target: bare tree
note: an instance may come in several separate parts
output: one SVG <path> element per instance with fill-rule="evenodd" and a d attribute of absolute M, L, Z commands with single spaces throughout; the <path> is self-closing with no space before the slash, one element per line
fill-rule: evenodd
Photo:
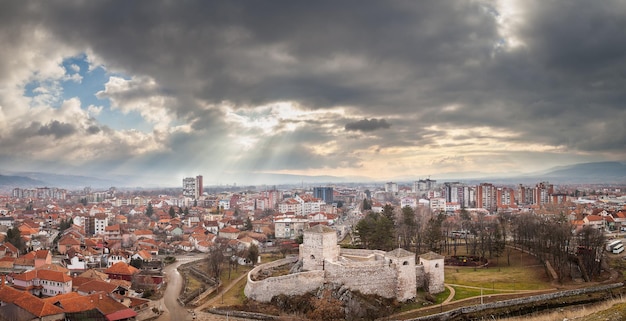
<path fill-rule="evenodd" d="M 209 249 L 207 256 L 208 261 L 207 266 L 209 274 L 219 281 L 222 268 L 222 264 L 224 261 L 224 249 L 220 242 L 215 242 Z"/>

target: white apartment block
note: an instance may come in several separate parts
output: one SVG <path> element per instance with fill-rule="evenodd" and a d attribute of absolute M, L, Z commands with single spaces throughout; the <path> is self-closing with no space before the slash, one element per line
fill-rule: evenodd
<path fill-rule="evenodd" d="M 300 235 L 302 235 L 305 228 L 309 221 L 308 219 L 290 218 L 285 218 L 274 221 L 275 231 L 275 237 L 281 239 L 293 239 Z"/>
<path fill-rule="evenodd" d="M 411 207 L 412 208 L 417 208 L 417 199 L 415 198 L 409 197 L 405 197 L 400 200 L 400 207 L 403 208 L 407 206 Z"/>
<path fill-rule="evenodd" d="M 430 201 L 430 207 L 433 212 L 437 212 L 446 211 L 446 203 L 445 198 L 431 198 Z"/>

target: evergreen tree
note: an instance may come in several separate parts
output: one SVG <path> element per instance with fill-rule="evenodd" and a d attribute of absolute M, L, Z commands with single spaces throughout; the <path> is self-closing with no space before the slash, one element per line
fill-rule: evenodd
<path fill-rule="evenodd" d="M 259 254 L 259 250 L 257 246 L 253 244 L 248 248 L 247 253 L 247 258 L 251 263 L 253 265 L 257 262 Z"/>
<path fill-rule="evenodd" d="M 174 218 L 176 216 L 176 212 L 173 206 L 172 205 L 169 209 L 169 214 L 171 218 Z"/>
<path fill-rule="evenodd" d="M 12 244 L 13 245 L 22 253 L 26 250 L 26 246 L 21 236 L 21 234 L 20 230 L 16 227 L 15 227 L 8 230 L 7 231 L 6 241 Z"/>
<path fill-rule="evenodd" d="M 371 203 L 369 202 L 367 198 L 365 198 L 364 200 L 363 198 L 362 209 L 364 211 L 373 209 L 372 208 Z"/>
<path fill-rule="evenodd" d="M 395 235 L 394 234 L 394 223 L 386 216 L 379 213 L 370 212 L 362 219 L 356 224 L 356 234 L 360 240 L 362 246 L 367 249 L 376 249 L 388 251 L 394 248 Z"/>
<path fill-rule="evenodd" d="M 130 265 L 138 269 L 141 269 L 143 265 L 143 260 L 139 258 L 132 258 L 130 262 Z"/>
<path fill-rule="evenodd" d="M 146 216 L 147 216 L 151 218 L 154 212 L 151 202 L 150 204 L 149 202 L 146 210 L 146 214 L 145 212 Z"/>
<path fill-rule="evenodd" d="M 251 231 L 253 230 L 253 227 L 251 219 L 249 217 L 245 220 L 244 225 L 244 230 Z"/>
<path fill-rule="evenodd" d="M 386 204 L 383 208 L 382 215 L 384 216 L 388 219 L 394 224 L 395 224 L 395 218 L 394 211 L 394 207 L 389 204 Z"/>
<path fill-rule="evenodd" d="M 427 246 L 430 251 L 439 252 L 441 251 L 441 242 L 443 241 L 442 228 L 442 224 L 445 219 L 445 216 L 442 212 L 437 215 L 430 218 L 427 224 L 426 237 L 425 242 Z"/>

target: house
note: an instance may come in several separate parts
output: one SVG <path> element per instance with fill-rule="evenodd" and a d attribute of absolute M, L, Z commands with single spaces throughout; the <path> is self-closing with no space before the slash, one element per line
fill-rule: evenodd
<path fill-rule="evenodd" d="M 128 281 L 132 281 L 134 275 L 140 272 L 140 270 L 124 262 L 117 262 L 108 268 L 104 270 L 104 273 L 108 275 L 110 279 L 118 279 Z"/>
<path fill-rule="evenodd" d="M 316 212 L 318 213 L 313 213 L 308 215 L 308 218 L 310 222 L 322 222 L 327 224 L 328 225 L 332 225 L 336 222 L 337 218 L 338 218 L 336 214 L 332 214 L 321 212 Z"/>
<path fill-rule="evenodd" d="M 82 255 L 74 255 L 69 258 L 63 259 L 61 262 L 67 269 L 76 272 L 81 272 L 86 270 L 87 268 L 86 262 Z"/>
<path fill-rule="evenodd" d="M 49 269 L 35 269 L 19 274 L 13 275 L 13 284 L 16 289 L 30 292 L 34 295 L 53 296 L 59 294 L 68 293 L 72 291 L 72 278 L 67 274 L 60 271 Z"/>
<path fill-rule="evenodd" d="M 192 251 L 194 248 L 192 243 L 188 241 L 182 241 L 180 242 L 176 242 L 176 248 L 183 251 L 188 252 Z"/>
<path fill-rule="evenodd" d="M 232 239 L 237 239 L 239 235 L 240 231 L 237 229 L 231 226 L 227 226 L 219 230 L 219 231 L 218 235 L 223 238 Z"/>
<path fill-rule="evenodd" d="M 150 230 L 135 230 L 133 233 L 134 238 L 137 240 L 144 238 L 150 239 L 154 239 L 154 235 L 152 231 Z"/>
<path fill-rule="evenodd" d="M 81 247 L 81 241 L 73 236 L 68 234 L 64 236 L 59 240 L 58 245 L 58 250 L 60 254 L 66 254 L 69 249 L 71 248 L 77 251 L 79 251 Z"/>
<path fill-rule="evenodd" d="M 218 233 L 219 229 L 219 222 L 217 221 L 205 221 L 203 224 L 205 229 L 211 233 L 216 234 Z"/>
<path fill-rule="evenodd" d="M 87 295 L 92 294 L 98 292 L 103 292 L 108 294 L 116 292 L 119 293 L 125 293 L 129 290 L 118 285 L 103 281 L 101 280 L 93 279 L 84 283 L 77 287 L 76 292 L 81 295 Z"/>
<path fill-rule="evenodd" d="M 275 236 L 276 238 L 289 239 L 293 239 L 302 234 L 308 224 L 309 220 L 305 218 L 287 217 L 283 218 L 274 220 Z"/>
<path fill-rule="evenodd" d="M 35 268 L 36 268 L 35 261 L 35 256 L 31 252 L 27 254 L 20 257 L 16 258 L 13 264 L 14 264 L 14 269 L 17 270 L 31 270 Z"/>
<path fill-rule="evenodd" d="M 13 228 L 15 219 L 13 217 L 9 216 L 1 216 L 0 219 L 0 225 L 5 226 L 6 226 L 9 228 Z"/>
<path fill-rule="evenodd" d="M 29 293 L 22 293 L 16 297 L 14 301 L 0 308 L 0 314 L 8 320 L 65 320 L 65 313 L 62 309 L 35 296 Z"/>
<path fill-rule="evenodd" d="M 92 294 L 83 296 L 78 294 L 65 295 L 43 299 L 47 302 L 62 309 L 66 315 L 68 320 L 75 320 L 84 319 L 86 315 L 95 320 L 114 320 L 118 321 L 135 320 L 137 316 L 137 312 L 123 304 L 117 298 L 115 294 L 107 293 L 103 291 L 99 291 Z"/>
<path fill-rule="evenodd" d="M 121 229 L 119 224 L 117 224 L 110 226 L 106 226 L 104 232 L 104 239 L 108 241 L 109 240 L 121 240 L 122 238 Z"/>
<path fill-rule="evenodd" d="M 119 251 L 114 251 L 107 255 L 105 260 L 106 260 L 107 267 L 110 267 L 115 264 L 119 262 L 130 263 L 130 259 L 131 255 L 129 252 L 121 250 L 117 250 Z"/>
<path fill-rule="evenodd" d="M 0 257 L 10 256 L 11 257 L 18 257 L 19 255 L 19 250 L 12 244 L 8 242 L 7 242 L 0 244 Z"/>
<path fill-rule="evenodd" d="M 598 215 L 588 215 L 583 218 L 584 225 L 587 226 L 591 226 L 591 227 L 596 229 L 600 229 L 604 228 L 605 222 L 602 216 Z"/>
<path fill-rule="evenodd" d="M 158 255 L 159 249 L 158 243 L 155 240 L 151 239 L 141 239 L 137 241 L 135 249 L 140 250 L 147 250 L 150 254 L 155 256 Z"/>
<path fill-rule="evenodd" d="M 150 252 L 146 250 L 140 250 L 131 256 L 131 259 L 139 259 L 143 261 L 150 261 L 152 260 L 152 256 Z"/>

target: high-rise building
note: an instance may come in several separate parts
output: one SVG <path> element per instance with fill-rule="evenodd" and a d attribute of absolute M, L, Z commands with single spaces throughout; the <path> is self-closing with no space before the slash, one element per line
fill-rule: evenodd
<path fill-rule="evenodd" d="M 483 208 L 492 211 L 497 208 L 497 188 L 493 184 L 487 183 L 483 183 L 478 185 L 476 189 L 476 208 Z"/>
<path fill-rule="evenodd" d="M 507 187 L 500 187 L 498 188 L 497 189 L 497 206 L 498 208 L 509 207 L 513 206 L 516 204 L 515 199 L 515 190 L 511 188 Z"/>
<path fill-rule="evenodd" d="M 187 177 L 183 179 L 183 196 L 193 198 L 198 200 L 203 193 L 203 176 L 199 175 L 195 177 Z"/>
<path fill-rule="evenodd" d="M 326 204 L 330 204 L 333 203 L 333 191 L 334 193 L 333 187 L 314 187 L 313 191 L 313 195 L 315 198 L 322 199 Z"/>
<path fill-rule="evenodd" d="M 421 179 L 413 183 L 412 192 L 428 191 L 432 190 L 435 186 L 436 184 L 436 180 L 432 180 L 430 178 L 426 179 Z"/>
<path fill-rule="evenodd" d="M 385 184 L 385 192 L 390 193 L 397 193 L 398 191 L 398 187 L 397 183 L 393 182 L 388 182 L 386 183 Z"/>
<path fill-rule="evenodd" d="M 474 188 L 464 184 L 457 182 L 445 182 L 443 190 L 446 202 L 451 203 L 457 203 L 462 208 L 469 208 L 475 206 L 474 201 Z"/>
<path fill-rule="evenodd" d="M 534 204 L 541 205 L 549 204 L 551 195 L 554 193 L 554 189 L 553 185 L 548 182 L 541 182 L 537 184 L 536 185 L 534 189 Z"/>

